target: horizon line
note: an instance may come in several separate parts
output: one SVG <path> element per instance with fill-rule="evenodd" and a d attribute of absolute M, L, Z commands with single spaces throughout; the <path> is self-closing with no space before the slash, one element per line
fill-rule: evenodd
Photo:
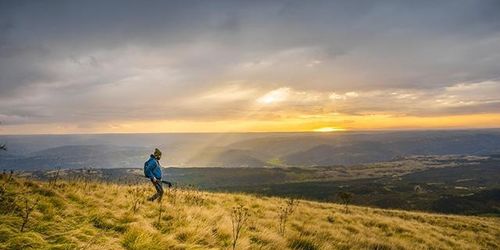
<path fill-rule="evenodd" d="M 390 132 L 422 132 L 429 131 L 427 132 L 440 131 L 461 131 L 484 130 L 500 130 L 500 127 L 477 127 L 475 128 L 412 128 L 390 129 L 377 129 L 363 130 L 349 129 L 336 131 L 322 132 L 307 130 L 309 131 L 244 131 L 236 132 L 238 131 L 218 132 L 212 131 L 190 132 L 175 131 L 167 132 L 106 132 L 84 133 L 50 133 L 4 134 L 0 134 L 0 136 L 54 136 L 77 135 L 126 135 L 141 134 L 145 135 L 166 134 L 312 134 L 325 135 L 353 133 L 374 133 L 381 132 L 379 133 Z"/>

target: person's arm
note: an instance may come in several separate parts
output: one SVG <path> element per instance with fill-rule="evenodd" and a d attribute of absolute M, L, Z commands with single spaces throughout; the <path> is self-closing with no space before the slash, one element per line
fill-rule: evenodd
<path fill-rule="evenodd" d="M 156 162 L 158 161 L 152 161 L 151 172 L 151 180 L 156 183 L 158 182 L 158 180 L 155 176 L 154 173 L 158 170 L 156 169 L 160 169 L 160 174 L 161 173 L 161 169 L 159 167 L 158 163 Z"/>

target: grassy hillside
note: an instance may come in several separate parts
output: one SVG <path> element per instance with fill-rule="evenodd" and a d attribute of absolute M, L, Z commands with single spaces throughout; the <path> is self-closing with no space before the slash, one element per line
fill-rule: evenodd
<path fill-rule="evenodd" d="M 91 182 L 84 179 L 80 181 L 51 183 L 47 182 L 28 181 L 3 175 L 0 181 L 0 249 L 210 249 L 231 249 L 233 241 L 232 215 L 238 214 L 243 215 L 241 234 L 236 243 L 236 249 L 350 249 L 500 249 L 500 219 L 494 218 L 455 216 L 377 209 L 351 206 L 348 213 L 341 204 L 297 201 L 292 206 L 284 199 L 232 194 L 202 192 L 188 189 L 171 189 L 161 203 L 144 201 L 145 197 L 153 192 L 150 184 L 128 186 Z M 22 233 L 23 216 L 30 207 L 34 207 Z M 289 208 L 294 208 L 288 216 L 284 216 Z"/>

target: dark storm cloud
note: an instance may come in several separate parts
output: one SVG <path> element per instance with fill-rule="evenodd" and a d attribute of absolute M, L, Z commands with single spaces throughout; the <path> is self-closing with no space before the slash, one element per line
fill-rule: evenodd
<path fill-rule="evenodd" d="M 193 100 L 214 89 L 235 86 L 252 91 L 253 95 L 243 95 L 241 100 L 230 99 L 234 109 L 244 111 L 252 100 L 274 89 L 288 87 L 300 91 L 345 92 L 390 91 L 397 89 L 420 92 L 423 99 L 435 98 L 437 91 L 461 83 L 500 82 L 500 1 L 448 1 L 82 1 L 0 1 L 0 118 L 9 123 L 16 123 L 127 119 L 201 119 L 240 114 L 226 111 L 227 104 L 215 102 L 211 99 Z M 472 113 L 488 111 L 497 107 L 494 100 L 486 104 L 477 99 L 462 110 L 458 106 L 409 111 L 420 115 L 464 111 Z M 348 112 L 361 113 L 377 108 L 359 100 L 350 104 Z M 499 93 L 486 93 L 481 98 L 494 99 Z M 389 112 L 392 104 L 381 104 L 380 109 Z"/>

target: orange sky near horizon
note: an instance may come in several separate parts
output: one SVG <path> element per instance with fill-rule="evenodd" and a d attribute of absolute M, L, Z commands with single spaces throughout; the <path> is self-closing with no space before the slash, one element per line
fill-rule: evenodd
<path fill-rule="evenodd" d="M 277 120 L 247 120 L 243 119 L 212 121 L 171 121 L 167 120 L 135 121 L 130 121 L 81 124 L 30 124 L 11 126 L 3 126 L 0 131 L 1 134 L 69 134 L 102 133 L 192 133 L 257 132 L 329 132 L 379 130 L 411 130 L 434 129 L 464 129 L 487 128 L 500 128 L 500 114 L 493 113 L 491 114 L 482 114 L 447 116 L 426 117 L 406 116 L 372 115 L 354 116 L 350 115 L 318 116 L 310 118 L 292 118 Z"/>

